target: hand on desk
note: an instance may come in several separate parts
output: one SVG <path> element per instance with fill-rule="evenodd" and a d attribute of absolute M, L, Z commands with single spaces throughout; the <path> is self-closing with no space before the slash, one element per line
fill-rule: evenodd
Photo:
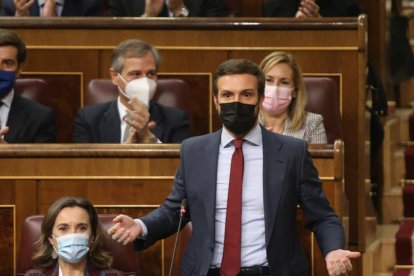
<path fill-rule="evenodd" d="M 157 139 L 150 130 L 156 126 L 155 122 L 149 121 L 150 114 L 147 107 L 141 102 L 138 99 L 134 98 L 127 103 L 127 116 L 125 116 L 124 121 L 131 126 L 129 132 L 128 137 L 125 143 L 156 143 Z"/>
<path fill-rule="evenodd" d="M 112 238 L 113 239 L 122 244 L 125 245 L 133 241 L 142 234 L 142 229 L 140 224 L 132 219 L 131 217 L 124 215 L 120 215 L 113 219 L 114 225 L 109 230 L 108 228 L 108 233 Z"/>
<path fill-rule="evenodd" d="M 7 143 L 4 139 L 4 135 L 6 135 L 8 133 L 9 129 L 9 127 L 3 127 L 5 128 L 1 128 L 0 131 L 0 144 L 7 144 Z"/>
<path fill-rule="evenodd" d="M 348 250 L 337 249 L 337 250 L 330 251 L 326 256 L 325 258 L 328 272 L 330 276 L 341 275 L 346 275 L 348 271 L 349 273 L 352 269 L 351 259 L 359 258 L 362 254 L 359 252 L 348 251 Z"/>
<path fill-rule="evenodd" d="M 319 12 L 319 7 L 315 2 L 314 0 L 302 0 L 300 4 L 300 6 L 295 16 L 296 18 L 315 17 L 321 17 L 320 13 Z"/>

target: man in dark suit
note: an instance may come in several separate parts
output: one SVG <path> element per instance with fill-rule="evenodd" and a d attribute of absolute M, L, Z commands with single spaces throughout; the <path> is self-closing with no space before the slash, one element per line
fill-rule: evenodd
<path fill-rule="evenodd" d="M 185 140 L 181 146 L 181 164 L 176 175 L 172 192 L 161 206 L 146 216 L 136 220 L 122 214 L 113 220 L 115 225 L 108 230 L 113 239 L 126 244 L 134 240 L 135 249 L 143 249 L 177 231 L 180 215 L 180 204 L 184 198 L 188 201 L 188 214 L 184 222 L 191 221 L 193 230 L 181 260 L 181 275 L 276 275 L 281 276 L 306 275 L 307 261 L 297 236 L 296 222 L 297 204 L 301 206 L 306 216 L 308 228 L 313 231 L 326 261 L 326 265 L 330 275 L 343 275 L 352 268 L 350 259 L 359 257 L 361 253 L 342 250 L 344 243 L 344 231 L 337 217 L 331 208 L 324 194 L 305 141 L 269 132 L 259 124 L 257 119 L 260 106 L 264 98 L 264 75 L 254 63 L 246 60 L 229 60 L 220 65 L 216 72 L 213 84 L 215 105 L 224 127 L 217 132 Z M 239 223 L 233 223 L 237 216 Z"/>
<path fill-rule="evenodd" d="M 188 118 L 186 113 L 180 109 L 163 106 L 150 101 L 155 92 L 156 87 L 157 73 L 161 62 L 161 58 L 157 50 L 149 44 L 143 41 L 132 39 L 121 42 L 112 53 L 112 62 L 110 73 L 113 83 L 118 86 L 119 96 L 115 101 L 82 108 L 76 117 L 73 141 L 79 143 L 155 143 L 159 142 L 166 143 L 179 143 L 190 135 L 190 127 Z"/>
<path fill-rule="evenodd" d="M 1 15 L 6 16 L 100 16 L 102 13 L 102 0 L 2 0 L 2 10 Z"/>
<path fill-rule="evenodd" d="M 109 4 L 110 6 L 112 15 L 114 16 L 141 17 L 139 16 L 148 17 L 216 17 L 227 16 L 228 12 L 225 4 L 223 0 L 167 0 L 169 1 L 161 0 L 110 0 Z"/>
<path fill-rule="evenodd" d="M 56 138 L 55 122 L 53 112 L 48 108 L 39 104 L 24 98 L 14 92 L 13 86 L 16 78 L 20 75 L 26 56 L 26 50 L 25 45 L 21 39 L 14 33 L 4 29 L 0 29 L 0 143 L 39 143 L 54 142 Z"/>

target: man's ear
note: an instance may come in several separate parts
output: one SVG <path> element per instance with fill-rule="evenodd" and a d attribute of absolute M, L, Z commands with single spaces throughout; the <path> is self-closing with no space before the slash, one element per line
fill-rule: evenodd
<path fill-rule="evenodd" d="M 16 71 L 16 78 L 18 78 L 22 72 L 22 70 L 24 63 L 20 63 L 17 68 Z"/>
<path fill-rule="evenodd" d="M 213 96 L 213 99 L 216 110 L 219 111 L 219 105 L 217 96 Z"/>
<path fill-rule="evenodd" d="M 118 74 L 115 70 L 115 69 L 111 67 L 109 70 L 109 71 L 112 81 L 113 84 L 118 86 L 119 80 L 120 82 Z"/>

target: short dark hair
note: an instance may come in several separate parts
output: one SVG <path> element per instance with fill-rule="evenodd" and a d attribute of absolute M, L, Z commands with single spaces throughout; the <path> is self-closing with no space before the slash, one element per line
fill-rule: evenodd
<path fill-rule="evenodd" d="M 18 65 L 19 65 L 25 62 L 26 58 L 26 48 L 25 44 L 21 38 L 15 33 L 6 29 L 0 29 L 0 47 L 5 46 L 12 46 L 17 48 L 17 59 Z"/>
<path fill-rule="evenodd" d="M 122 42 L 113 50 L 112 54 L 111 63 L 111 67 L 118 73 L 122 71 L 124 64 L 125 58 L 136 57 L 141 57 L 149 53 L 153 55 L 157 71 L 161 63 L 161 57 L 157 49 L 150 44 L 144 41 L 136 39 L 129 39 Z"/>
<path fill-rule="evenodd" d="M 213 92 L 216 97 L 218 94 L 218 79 L 223 76 L 227 75 L 242 74 L 249 74 L 255 76 L 257 79 L 258 94 L 260 96 L 264 94 L 265 81 L 265 77 L 263 73 L 257 65 L 253 62 L 249 60 L 243 59 L 230 59 L 220 64 L 217 68 L 214 76 L 213 83 Z"/>

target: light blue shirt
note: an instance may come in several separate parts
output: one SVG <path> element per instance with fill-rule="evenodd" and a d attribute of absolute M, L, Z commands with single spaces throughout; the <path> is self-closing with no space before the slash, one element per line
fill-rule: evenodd
<path fill-rule="evenodd" d="M 55 0 L 56 4 L 56 14 L 57 16 L 61 16 L 62 13 L 65 0 Z M 43 8 L 46 0 L 38 0 L 39 10 L 39 14 L 42 15 L 43 13 Z"/>
<path fill-rule="evenodd" d="M 241 267 L 248 267 L 258 265 L 268 265 L 265 241 L 265 226 L 264 213 L 263 190 L 263 154 L 262 135 L 260 127 L 258 123 L 255 128 L 243 138 L 244 141 L 242 145 L 244 160 L 244 167 L 242 197 L 242 222 L 241 245 Z M 215 221 L 215 247 L 210 265 L 212 267 L 221 267 L 223 253 L 226 214 L 231 162 L 234 149 L 232 141 L 235 138 L 223 127 L 218 159 L 216 202 Z"/>
<path fill-rule="evenodd" d="M 263 182 L 263 154 L 262 135 L 260 126 L 258 123 L 251 132 L 246 135 L 242 146 L 244 159 L 244 167 L 242 197 L 242 222 L 241 245 L 241 267 L 248 267 L 259 265 L 266 266 L 268 263 L 266 251 L 265 232 Z M 218 159 L 217 182 L 215 220 L 215 247 L 210 265 L 210 267 L 220 267 L 222 262 L 225 228 L 225 224 L 231 161 L 234 150 L 234 146 L 232 140 L 235 138 L 223 127 Z M 148 232 L 146 225 L 139 219 L 134 219 L 144 229 L 140 237 L 145 239 Z"/>
<path fill-rule="evenodd" d="M 1 100 L 3 103 L 4 104 L 0 106 L 0 129 L 6 127 L 6 126 L 8 119 L 14 95 L 14 91 L 12 88 L 12 91 L 8 94 Z"/>

